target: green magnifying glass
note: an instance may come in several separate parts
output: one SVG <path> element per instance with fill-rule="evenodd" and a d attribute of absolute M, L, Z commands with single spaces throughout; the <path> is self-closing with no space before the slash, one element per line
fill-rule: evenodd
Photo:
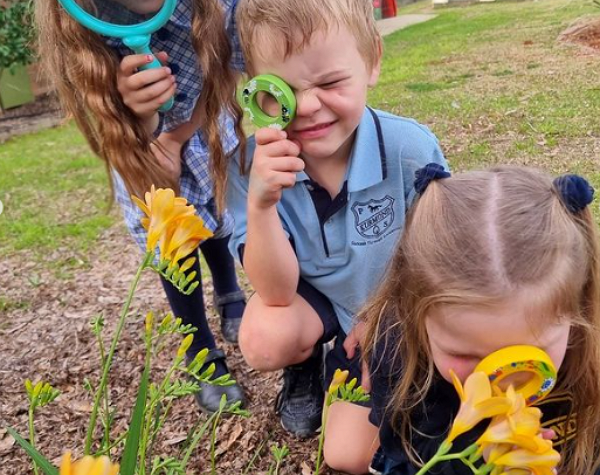
<path fill-rule="evenodd" d="M 137 54 L 153 55 L 153 61 L 141 67 L 142 70 L 163 67 L 150 50 L 150 40 L 152 34 L 166 24 L 176 8 L 177 0 L 58 0 L 63 8 L 77 21 L 86 28 L 104 36 L 122 39 L 123 43 Z M 173 97 L 160 107 L 160 111 L 167 112 L 173 105 Z"/>
<path fill-rule="evenodd" d="M 290 86 L 282 79 L 274 75 L 260 75 L 249 80 L 239 92 L 238 100 L 245 112 L 257 127 L 268 127 L 282 130 L 286 128 L 294 118 L 296 113 L 296 98 Z M 276 101 L 279 109 L 279 114 L 275 115 L 267 114 L 261 107 L 259 103 L 259 97 L 261 93 L 269 95 Z"/>

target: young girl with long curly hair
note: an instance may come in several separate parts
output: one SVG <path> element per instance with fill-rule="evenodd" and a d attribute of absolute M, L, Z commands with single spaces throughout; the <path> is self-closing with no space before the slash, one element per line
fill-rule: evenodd
<path fill-rule="evenodd" d="M 227 243 L 234 223 L 225 209 L 226 171 L 229 158 L 244 147 L 244 136 L 240 127 L 241 111 L 235 100 L 236 70 L 243 70 L 243 62 L 235 31 L 235 0 L 179 0 L 173 15 L 165 25 L 152 36 L 151 47 L 165 67 L 143 71 L 138 68 L 152 61 L 152 56 L 135 55 L 118 40 L 103 37 L 83 27 L 66 13 L 56 0 L 36 0 L 36 16 L 39 32 L 39 53 L 54 83 L 64 109 L 76 122 L 92 149 L 105 163 L 116 198 L 122 208 L 129 230 L 141 248 L 145 249 L 146 233 L 140 223 L 141 212 L 132 202 L 130 195 L 142 196 L 151 186 L 172 188 L 192 204 L 214 236 L 199 246 L 212 273 L 215 293 L 214 304 L 221 317 L 221 329 L 226 340 L 236 342 L 246 298 L 238 285 L 234 262 L 227 249 Z M 182 295 L 163 279 L 163 285 L 173 312 L 199 329 L 187 356 L 192 357 L 203 347 L 211 350 L 208 362 L 216 363 L 216 375 L 228 372 L 223 351 L 218 349 L 207 323 L 203 294 L 200 287 L 189 296 Z M 244 399 L 240 386 L 216 387 L 205 385 L 197 397 L 200 408 L 210 411 L 217 410 L 222 393 L 226 393 L 230 402 Z M 162 8 L 164 0 L 145 1 L 115 0 L 111 5 L 130 10 L 128 14 L 144 18 Z M 174 107 L 164 114 L 156 111 L 174 95 Z M 79 0 L 80 6 L 95 7 L 93 0 Z M 200 267 L 197 261 L 194 269 L 200 276 Z"/>
<path fill-rule="evenodd" d="M 461 402 L 449 381 L 451 368 L 463 382 L 485 355 L 511 345 L 532 345 L 544 349 L 558 369 L 558 382 L 553 392 L 537 406 L 542 410 L 542 426 L 555 432 L 553 443 L 562 459 L 557 471 L 559 475 L 600 475 L 600 242 L 590 207 L 594 192 L 585 179 L 571 174 L 554 179 L 541 171 L 518 167 L 503 167 L 450 175 L 430 166 L 420 174 L 417 188 L 421 193 L 409 214 L 404 236 L 384 282 L 362 315 L 366 323 L 365 356 L 370 365 L 373 406 L 371 420 L 379 426 L 381 447 L 374 461 L 373 472 L 388 475 L 414 475 L 423 461 L 430 460 L 445 437 Z M 457 475 L 473 473 L 459 461 L 436 466 L 435 473 Z M 530 473 L 519 469 L 513 473 Z"/>

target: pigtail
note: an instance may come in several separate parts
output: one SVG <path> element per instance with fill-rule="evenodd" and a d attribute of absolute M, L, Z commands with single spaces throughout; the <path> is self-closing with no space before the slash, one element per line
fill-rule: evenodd
<path fill-rule="evenodd" d="M 245 149 L 245 136 L 241 127 L 242 111 L 235 98 L 235 91 L 237 79 L 235 72 L 231 69 L 230 64 L 232 53 L 230 44 L 224 26 L 224 14 L 217 0 L 195 0 L 193 4 L 192 27 L 193 44 L 199 59 L 200 65 L 204 78 L 203 88 L 199 100 L 205 106 L 206 121 L 203 127 L 209 146 L 214 193 L 217 209 L 220 214 L 224 211 L 227 185 L 227 168 L 231 156 L 239 150 L 242 155 L 241 162 L 242 168 L 244 164 L 243 153 Z M 224 112 L 234 118 L 234 126 L 239 145 L 234 150 L 226 151 L 223 146 L 222 135 L 224 128 Z"/>
<path fill-rule="evenodd" d="M 74 119 L 94 153 L 104 160 L 108 174 L 114 169 L 122 177 L 129 192 L 141 197 L 152 185 L 170 187 L 178 192 L 178 184 L 160 164 L 150 149 L 151 138 L 132 111 L 124 104 L 118 91 L 116 81 L 119 59 L 103 41 L 100 36 L 84 28 L 63 11 L 55 0 L 36 0 L 35 14 L 39 31 L 38 50 L 46 70 L 55 86 L 63 108 L 68 116 Z"/>
<path fill-rule="evenodd" d="M 582 326 L 576 326 L 571 330 L 574 333 L 570 348 L 571 355 L 565 366 L 565 374 L 569 375 L 567 389 L 573 396 L 573 416 L 576 422 L 576 435 L 570 443 L 565 440 L 568 456 L 563 458 L 565 465 L 559 472 L 568 475 L 593 474 L 600 468 L 600 404 L 600 237 L 590 207 L 587 207 L 571 215 L 586 240 L 589 259 L 587 278 L 582 292 L 581 313 Z M 580 377 L 573 378 L 569 377 L 576 374 Z M 582 366 L 583 361 L 589 362 Z"/>

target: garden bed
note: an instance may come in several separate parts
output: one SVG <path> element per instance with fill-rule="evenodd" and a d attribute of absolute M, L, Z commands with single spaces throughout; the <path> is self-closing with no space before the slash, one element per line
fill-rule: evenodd
<path fill-rule="evenodd" d="M 40 411 L 38 440 L 41 450 L 55 462 L 67 448 L 80 455 L 91 401 L 82 384 L 84 377 L 97 378 L 96 345 L 87 325 L 91 318 L 103 311 L 110 331 L 140 257 L 115 211 L 105 214 L 107 184 L 101 161 L 93 158 L 73 125 L 16 139 L 0 146 L 0 198 L 6 205 L 0 220 L 0 256 L 4 271 L 0 275 L 0 432 L 0 463 L 3 475 L 30 474 L 27 457 L 2 429 L 8 424 L 26 434 L 27 407 L 23 379 L 46 380 L 64 392 L 59 400 Z M 439 10 L 438 18 L 386 37 L 382 77 L 370 98 L 371 105 L 420 120 L 437 134 L 448 159 L 455 171 L 501 163 L 538 166 L 555 173 L 570 171 L 585 174 L 596 187 L 600 187 L 600 133 L 597 71 L 600 66 L 600 56 L 558 38 L 577 18 L 599 16 L 591 1 L 547 0 L 540 2 L 509 2 Z M 265 473 L 270 461 L 267 446 L 274 442 L 289 444 L 291 452 L 282 474 L 308 475 L 317 440 L 297 441 L 284 432 L 273 412 L 274 398 L 280 386 L 279 374 L 264 375 L 248 369 L 236 348 L 225 345 L 233 372 L 249 394 L 251 416 L 248 420 L 227 419 L 219 432 L 217 473 L 240 474 L 248 465 L 257 448 L 264 447 L 249 474 Z M 114 366 L 113 403 L 119 407 L 131 407 L 144 358 L 139 334 L 145 310 L 167 311 L 167 306 L 155 276 L 145 275 Z M 167 453 L 177 450 L 187 429 L 200 417 L 191 397 L 177 404 L 166 434 L 159 442 L 159 451 Z M 206 445 L 194 457 L 195 474 L 207 473 Z M 211 308 L 210 323 L 218 336 L 218 321 Z M 117 428 L 126 424 L 128 412 L 118 414 Z M 211 287 L 207 281 L 207 302 L 212 302 Z M 165 368 L 168 363 L 166 354 L 157 366 Z M 592 206 L 596 217 L 600 214 L 597 203 Z"/>
<path fill-rule="evenodd" d="M 33 132 L 58 125 L 63 121 L 63 117 L 58 100 L 53 93 L 46 93 L 37 97 L 35 101 L 24 105 L 6 110 L 0 110 L 0 144 L 12 137 Z"/>

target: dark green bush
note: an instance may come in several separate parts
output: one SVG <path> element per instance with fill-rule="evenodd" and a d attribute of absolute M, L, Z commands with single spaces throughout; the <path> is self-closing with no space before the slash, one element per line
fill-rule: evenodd
<path fill-rule="evenodd" d="M 18 0 L 13 2 L 9 2 L 6 6 L 0 6 L 0 69 L 13 67 L 19 65 L 26 65 L 32 62 L 34 55 L 32 48 L 32 43 L 34 38 L 33 15 L 33 10 L 32 3 L 28 0 Z"/>

